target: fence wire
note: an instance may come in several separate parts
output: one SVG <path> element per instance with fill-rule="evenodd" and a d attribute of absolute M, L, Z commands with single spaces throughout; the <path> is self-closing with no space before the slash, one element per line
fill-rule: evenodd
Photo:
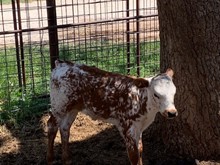
<path fill-rule="evenodd" d="M 159 71 L 159 28 L 157 12 L 156 0 L 64 0 L 49 0 L 45 1 L 39 0 L 22 0 L 0 0 L 0 85 L 0 112 L 2 116 L 9 113 L 13 116 L 24 115 L 23 111 L 32 113 L 47 109 L 49 102 L 49 81 L 51 69 L 54 67 L 54 60 L 58 58 L 83 63 L 101 68 L 109 71 L 138 76 L 153 75 Z"/>

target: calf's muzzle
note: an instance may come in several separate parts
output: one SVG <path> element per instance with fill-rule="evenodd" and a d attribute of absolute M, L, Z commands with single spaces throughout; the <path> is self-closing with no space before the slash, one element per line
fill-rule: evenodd
<path fill-rule="evenodd" d="M 175 109 L 168 109 L 166 110 L 165 110 L 163 114 L 166 118 L 171 119 L 177 116 L 178 114 L 177 110 Z"/>

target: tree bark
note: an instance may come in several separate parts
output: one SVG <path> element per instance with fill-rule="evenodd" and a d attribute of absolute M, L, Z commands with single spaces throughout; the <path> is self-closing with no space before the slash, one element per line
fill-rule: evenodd
<path fill-rule="evenodd" d="M 179 158 L 220 161 L 220 73 L 220 0 L 158 0 L 158 6 L 160 29 L 161 53 L 161 72 L 170 67 L 175 71 L 174 82 L 177 88 L 177 92 L 175 98 L 175 104 L 179 112 L 179 116 L 173 120 L 166 120 L 158 115 L 154 124 L 146 131 L 147 137 L 146 141 L 148 149 L 148 154 L 149 159 L 164 159 Z"/>

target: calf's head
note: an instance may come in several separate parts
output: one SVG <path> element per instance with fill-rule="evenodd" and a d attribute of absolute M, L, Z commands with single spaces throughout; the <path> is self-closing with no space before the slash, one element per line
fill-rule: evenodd
<path fill-rule="evenodd" d="M 173 75 L 174 73 L 172 69 L 167 69 L 166 73 L 160 74 L 156 76 L 150 80 L 150 88 L 149 86 L 150 93 L 149 91 L 151 101 L 153 106 L 158 109 L 161 114 L 167 118 L 171 119 L 172 118 L 176 117 L 178 114 L 174 104 L 174 96 L 176 92 L 176 88 L 172 80 Z"/>

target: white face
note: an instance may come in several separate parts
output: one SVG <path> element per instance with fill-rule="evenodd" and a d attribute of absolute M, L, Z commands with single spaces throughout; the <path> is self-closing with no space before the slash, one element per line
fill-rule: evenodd
<path fill-rule="evenodd" d="M 153 104 L 152 105 L 156 106 L 155 108 L 159 109 L 159 112 L 164 116 L 168 118 L 172 118 L 177 116 L 177 114 L 178 114 L 174 104 L 174 96 L 176 92 L 176 88 L 172 80 L 173 73 L 172 69 L 172 74 L 168 74 L 170 73 L 170 70 L 165 73 L 157 76 L 152 79 L 150 83 L 150 93 Z"/>

